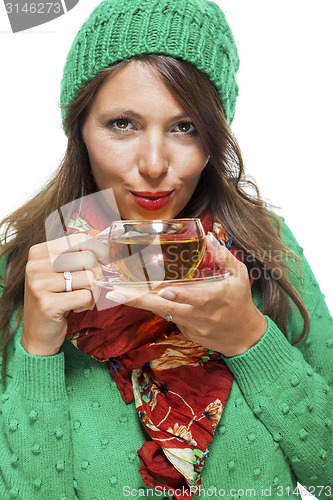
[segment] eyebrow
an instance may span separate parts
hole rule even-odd
[[[122,108],[113,108],[102,112],[98,114],[98,119],[103,121],[105,119],[111,116],[117,115],[122,116],[120,115],[124,115],[140,120],[144,118],[139,114],[131,110],[127,110]],[[176,121],[189,118],[188,114],[185,112],[183,112],[171,118],[170,121]]]

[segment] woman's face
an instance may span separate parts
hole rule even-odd
[[[144,220],[173,218],[178,215],[190,199],[195,189],[202,171],[207,163],[208,158],[195,127],[187,115],[160,78],[146,65],[138,61],[132,61],[109,77],[99,90],[88,110],[82,130],[90,161],[92,172],[99,190],[112,188],[117,203],[120,216],[124,219],[144,219]]]

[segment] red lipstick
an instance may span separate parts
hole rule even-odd
[[[169,202],[173,195],[174,191],[168,191],[150,192],[146,191],[136,192],[132,192],[130,193],[137,204],[141,207],[147,210],[158,210],[164,207]]]

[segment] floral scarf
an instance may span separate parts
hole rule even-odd
[[[219,354],[187,339],[174,324],[151,312],[124,305],[114,307],[77,313],[70,312],[68,316],[68,330],[67,337],[77,348],[99,360],[105,362],[117,385],[125,402],[129,403],[134,399],[138,416],[152,440],[145,442],[138,452],[141,463],[140,472],[145,483],[152,487],[160,486],[173,493],[173,498],[179,500],[192,497],[192,493],[198,492],[201,481],[201,474],[208,452],[208,445],[212,442],[215,429],[220,419],[232,386],[233,376]],[[85,232],[95,236],[107,227],[100,215],[95,216],[93,207],[87,207],[84,214],[76,214],[67,226],[67,234],[75,232]],[[200,218],[206,233],[211,230],[220,243],[230,247],[230,238],[221,224],[212,220],[209,213]],[[206,253],[202,266],[213,266]],[[106,291],[102,289],[101,301],[105,300]]]

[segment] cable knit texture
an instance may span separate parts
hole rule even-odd
[[[240,64],[233,35],[222,11],[213,1],[200,0],[105,0],[95,9],[79,31],[73,43],[67,58],[62,81],[60,103],[64,106],[75,100],[81,89],[103,69],[123,60],[136,56],[156,54],[171,56],[191,63],[211,80],[219,94],[227,121],[231,124],[234,116],[238,87],[235,77]],[[63,107],[62,112],[63,123],[68,111]]]
[[[311,329],[308,339],[292,346],[273,322],[268,318],[268,329],[260,341],[244,354],[224,359],[234,376],[234,382],[213,441],[203,474],[200,498],[207,498],[207,492],[214,492],[210,497],[219,498],[223,489],[227,498],[244,498],[246,489],[252,489],[252,497],[285,499],[295,497],[296,481],[307,487],[318,498],[333,498],[332,396],[333,376],[333,323],[318,285],[299,247],[287,226],[283,224],[283,239],[300,257],[304,267],[304,283],[293,277],[311,314]],[[1,407],[0,461],[0,500],[16,498],[22,500],[118,500],[125,497],[162,498],[162,491],[150,491],[140,476],[137,451],[148,437],[137,418],[134,403],[126,405],[105,365],[78,350],[67,341],[58,355],[47,357],[27,355],[20,342],[21,328],[8,350],[8,377],[6,391],[2,386]],[[289,341],[296,339],[303,327],[299,313],[290,309]],[[259,292],[254,292],[254,302],[260,304]]]

